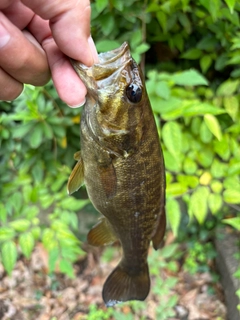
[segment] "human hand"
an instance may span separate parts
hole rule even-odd
[[[89,0],[70,0],[66,1],[62,0],[1,0],[0,7],[0,100],[14,100],[21,92],[23,87],[23,83],[29,83],[36,86],[43,85],[48,82],[50,75],[49,67],[50,67],[52,78],[57,91],[61,99],[71,106],[79,106],[83,104],[85,100],[86,91],[85,87],[73,69],[67,56],[80,61],[88,66],[98,61],[97,52],[90,34],[90,14],[91,10]]]

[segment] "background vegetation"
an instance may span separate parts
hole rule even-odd
[[[189,259],[203,250],[194,246],[196,238],[205,244],[219,224],[227,223],[240,231],[240,184],[239,180],[240,170],[240,31],[239,24],[240,0],[196,0],[130,0],[126,1],[110,0],[94,0],[92,4],[92,34],[99,52],[115,48],[128,41],[135,59],[145,69],[147,89],[156,118],[165,159],[167,180],[167,214],[169,226],[180,241],[188,241],[190,246]],[[70,277],[74,277],[73,264],[83,252],[81,248],[78,213],[89,202],[85,195],[80,199],[66,196],[66,182],[74,162],[73,155],[79,149],[79,129],[80,111],[68,108],[57,96],[53,87],[50,83],[42,89],[26,86],[22,95],[12,103],[0,102],[0,237],[0,258],[6,270],[10,275],[19,254],[29,258],[37,242],[42,242],[49,253],[50,273],[54,270],[57,262],[61,271]]]

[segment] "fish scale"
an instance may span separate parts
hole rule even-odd
[[[122,259],[106,280],[103,289],[103,299],[107,306],[112,306],[120,302],[131,300],[143,300],[147,297],[150,287],[150,280],[147,259],[149,245],[152,240],[154,249],[158,249],[163,238],[166,225],[165,210],[165,176],[164,163],[155,122],[141,71],[131,56],[128,44],[124,43],[120,48],[99,55],[99,63],[88,68],[76,61],[72,61],[73,66],[87,88],[88,93],[81,118],[80,131],[80,151],[78,161],[69,179],[68,190],[70,194],[78,190],[81,185],[85,183],[89,197],[96,209],[102,214],[102,218],[89,232],[87,237],[89,244],[97,246],[110,244],[118,240],[122,247]]]

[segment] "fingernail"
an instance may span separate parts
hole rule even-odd
[[[4,47],[9,41],[10,39],[10,35],[3,25],[0,22],[0,48]]]
[[[67,105],[71,108],[77,108],[81,107],[85,104],[86,100],[85,98],[84,101],[79,103],[80,104],[74,105]]]
[[[98,54],[93,40],[91,36],[88,39],[89,46],[92,54],[92,56],[94,63],[100,62],[99,61]]]

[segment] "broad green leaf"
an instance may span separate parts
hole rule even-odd
[[[224,97],[223,102],[224,107],[229,115],[230,115],[233,121],[236,121],[238,113],[239,107],[239,101],[237,97],[235,96],[226,96],[228,97]]]
[[[162,28],[163,32],[166,33],[167,29],[166,30],[167,22],[167,18],[166,14],[162,11],[157,11],[156,16],[159,23]]]
[[[49,251],[58,246],[57,242],[55,238],[55,232],[49,228],[45,228],[42,235],[42,242],[45,248]]]
[[[183,165],[183,169],[186,174],[195,174],[197,170],[198,167],[197,166],[196,162],[191,159],[192,158],[186,157],[184,160]]]
[[[232,218],[224,219],[221,221],[223,222],[230,225],[237,230],[240,231],[240,217],[236,217]]]
[[[223,203],[222,196],[220,194],[216,194],[212,193],[210,194],[209,195],[208,200],[208,204],[209,208],[212,213],[212,214],[216,214],[222,207]]]
[[[31,132],[29,141],[30,143],[31,148],[34,148],[35,149],[39,147],[42,142],[43,136],[43,132],[41,126],[40,127],[37,123],[34,128]]]
[[[216,178],[221,178],[226,177],[228,169],[228,165],[227,165],[224,163],[219,161],[219,160],[215,158],[212,163],[210,171],[213,177]]]
[[[221,114],[226,112],[208,103],[202,102],[195,102],[195,101],[190,104],[191,103],[189,103],[179,110],[179,113],[184,116],[188,116],[192,117],[193,116],[209,114],[216,115]]]
[[[223,193],[223,197],[225,202],[232,204],[240,204],[240,188],[236,189],[226,189]]]
[[[95,3],[97,11],[98,11],[98,13],[102,12],[107,6],[108,4],[108,0],[96,0],[96,3]]]
[[[8,274],[11,275],[11,273],[15,265],[17,258],[17,251],[16,244],[12,241],[7,241],[2,244],[1,251],[1,256],[3,265]]]
[[[150,47],[150,45],[146,43],[142,43],[136,47],[134,51],[135,53],[140,54],[141,54],[147,51]]]
[[[34,238],[31,232],[25,232],[27,233],[22,233],[19,237],[19,243],[21,250],[25,257],[29,259],[31,255],[32,251],[34,247]]]
[[[191,86],[204,85],[208,85],[208,83],[206,79],[197,71],[193,69],[185,71],[178,73],[176,73],[172,75],[171,79],[175,84],[185,86]]]
[[[218,194],[222,192],[223,186],[222,182],[221,182],[218,180],[212,180],[211,183],[211,188],[213,192]]]
[[[204,121],[201,123],[200,130],[200,137],[203,143],[208,143],[212,140],[213,136],[211,132]]]
[[[190,49],[182,54],[181,57],[181,58],[195,60],[200,58],[202,54],[202,51],[201,50],[196,48],[191,48],[193,49]]]
[[[208,208],[208,201],[209,191],[208,187],[202,186],[201,186],[192,194],[190,198],[189,209],[189,213],[190,217],[191,217],[195,216],[198,222],[201,224],[204,222],[207,216]]]
[[[222,139],[222,135],[221,128],[218,121],[216,117],[211,114],[207,114],[205,115],[204,116],[204,120],[207,126],[212,133],[214,135],[215,135],[218,140],[220,140]]]
[[[163,150],[164,158],[166,169],[172,172],[179,172],[181,169],[181,158],[175,158],[169,151]]]
[[[209,68],[210,67],[212,63],[212,59],[211,55],[203,55],[205,56],[201,57],[200,62],[200,66],[203,73],[206,73]]]
[[[197,176],[191,175],[185,175],[179,174],[181,175],[177,175],[177,181],[178,181],[183,185],[192,189],[195,189],[199,184],[199,180]]]
[[[55,270],[56,264],[57,261],[60,255],[59,248],[52,248],[54,249],[50,250],[49,255],[49,272],[51,273]]]
[[[179,204],[177,200],[173,199],[169,198],[171,199],[167,199],[166,206],[166,211],[168,220],[170,223],[172,229],[175,236],[177,236],[181,218],[181,213]]]
[[[13,138],[20,139],[27,135],[32,129],[35,125],[34,121],[30,121],[30,122],[24,124],[24,123],[19,124],[19,125],[14,128],[13,129]]]
[[[70,278],[74,278],[74,271],[73,266],[69,261],[65,260],[60,260],[59,267],[60,271],[65,274]]]
[[[35,241],[36,239],[36,241],[39,240],[41,233],[41,228],[39,227],[33,227],[31,230],[32,235]]]
[[[9,223],[9,226],[13,228],[16,231],[22,232],[27,230],[29,227],[31,223],[31,222],[25,219],[19,219],[15,220]]]
[[[237,0],[224,0],[229,8],[229,9],[231,13],[232,15],[234,10],[234,9],[236,1]]]
[[[120,47],[121,43],[117,41],[111,40],[101,40],[96,42],[96,47],[99,52],[104,52],[115,49],[119,47]]]
[[[162,131],[162,135],[163,141],[165,146],[168,150],[174,157],[178,157],[181,151],[182,147],[182,133],[180,125],[176,122],[170,121],[172,122],[167,122],[163,127]]]
[[[156,83],[155,90],[157,95],[162,98],[166,100],[168,100],[170,96],[170,91],[169,87],[165,81],[160,81]]]
[[[175,196],[180,196],[187,192],[187,188],[184,184],[177,182],[176,183],[172,183],[168,184],[166,190],[167,196],[172,196],[177,197]]]
[[[240,80],[236,79],[238,80],[227,80],[220,85],[217,90],[217,93],[216,91],[217,96],[232,96],[238,88],[239,86]]]
[[[4,241],[9,240],[15,237],[15,232],[13,228],[5,227],[0,227],[0,241]]]
[[[223,160],[228,161],[231,154],[230,149],[229,135],[228,134],[224,134],[220,142],[216,140],[213,142],[214,150]]]

